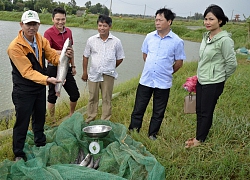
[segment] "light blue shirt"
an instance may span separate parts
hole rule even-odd
[[[34,40],[32,44],[23,34],[24,39],[29,43],[29,44],[33,49],[35,52],[37,60],[39,61],[39,55],[38,48],[36,40],[36,38],[34,35]]]
[[[158,35],[157,31],[154,31],[148,34],[147,35],[142,45],[141,49],[143,53],[148,54],[145,62],[143,71],[139,83],[142,85],[153,88],[165,89],[169,89],[172,85],[172,81],[173,65],[176,60],[185,60],[186,58],[184,50],[184,41],[177,35],[171,30],[166,36],[162,38]]]

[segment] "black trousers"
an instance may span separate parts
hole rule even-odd
[[[136,129],[139,131],[142,125],[143,117],[147,107],[153,93],[153,110],[152,114],[149,128],[148,133],[149,136],[157,134],[160,128],[164,115],[167,106],[170,90],[171,89],[164,89],[152,88],[139,84],[137,89],[135,103],[133,111],[131,115],[131,122],[129,126],[129,129]]]
[[[196,108],[197,120],[196,135],[196,139],[202,142],[204,142],[207,136],[212,125],[213,116],[214,110],[220,95],[222,94],[224,87],[225,82],[224,82],[213,84],[202,85],[198,82],[197,81],[196,90]]]
[[[46,137],[44,133],[44,128],[46,108],[46,90],[45,85],[44,87],[41,91],[37,92],[30,93],[18,91],[14,89],[12,93],[12,99],[15,106],[16,116],[16,121],[13,130],[13,151],[15,156],[18,157],[25,157],[25,154],[23,150],[24,146],[29,125],[30,119],[31,117],[32,123],[32,128],[34,135],[34,141],[37,147],[38,146],[42,146],[46,144]]]
[[[70,67],[69,66],[68,71],[66,77],[66,81],[64,85],[63,86],[65,90],[70,97],[69,97],[71,102],[75,102],[79,99],[80,95],[76,82],[72,74],[72,68]],[[55,91],[55,85],[51,83],[49,84],[48,97],[48,102],[54,104],[56,103],[57,97]],[[47,69],[47,75],[51,77],[56,77],[57,75],[57,66],[49,66],[48,64]]]

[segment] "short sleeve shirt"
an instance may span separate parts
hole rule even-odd
[[[63,32],[61,32],[54,26],[51,27],[45,31],[44,36],[50,43],[51,47],[57,50],[62,50],[63,48],[64,43],[68,37],[72,42],[72,46],[73,45],[73,41],[72,32],[69,28],[65,27]]]
[[[140,84],[149,87],[153,88],[166,89],[170,88],[172,85],[172,81],[173,65],[176,60],[182,60],[186,59],[184,48],[184,43],[182,39],[177,35],[171,31],[163,38],[158,35],[157,31],[152,31],[154,32],[149,33],[144,40],[143,44],[141,49],[143,53],[148,54],[145,62],[144,67],[140,80]]]
[[[103,81],[103,74],[111,76],[115,78],[119,77],[116,71],[116,60],[120,60],[125,58],[124,51],[120,40],[116,37],[109,33],[109,34],[108,38],[104,41],[101,39],[99,34],[93,36],[88,39],[86,45],[84,52],[84,56],[88,58],[91,57],[90,65],[89,68],[88,77],[90,81],[95,82]]]

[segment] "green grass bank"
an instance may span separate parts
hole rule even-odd
[[[141,18],[119,17],[112,17],[113,23],[112,30],[122,32],[140,34],[147,34],[155,29],[154,23],[154,19],[147,18],[143,19]],[[203,27],[203,20],[191,21],[186,20],[186,21],[175,19],[172,26],[173,31],[179,35],[182,39],[193,41],[200,42],[202,38],[202,33],[206,31]],[[245,47],[250,49],[250,41],[248,35],[248,23],[244,22],[235,23],[229,22],[222,28],[232,33],[232,38],[235,42],[235,48]],[[89,14],[79,17],[75,15],[71,15],[67,16],[67,26],[72,27],[79,27],[87,29],[96,29],[97,27],[96,22],[98,15]],[[16,21],[19,22],[22,16],[22,12],[16,12],[0,11],[0,20]],[[51,14],[48,13],[44,14],[40,13],[39,16],[42,24],[52,24],[51,18]],[[201,27],[201,28],[193,30],[189,28],[190,26],[195,27]]]

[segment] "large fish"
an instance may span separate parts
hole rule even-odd
[[[55,87],[56,96],[60,97],[61,87],[62,89],[63,84],[65,81],[69,66],[69,59],[66,55],[65,53],[66,53],[67,48],[72,46],[72,44],[68,37],[64,43],[63,48],[64,49],[62,49],[59,61],[59,65],[57,67],[57,75],[56,79],[61,81],[61,82],[56,84]]]

